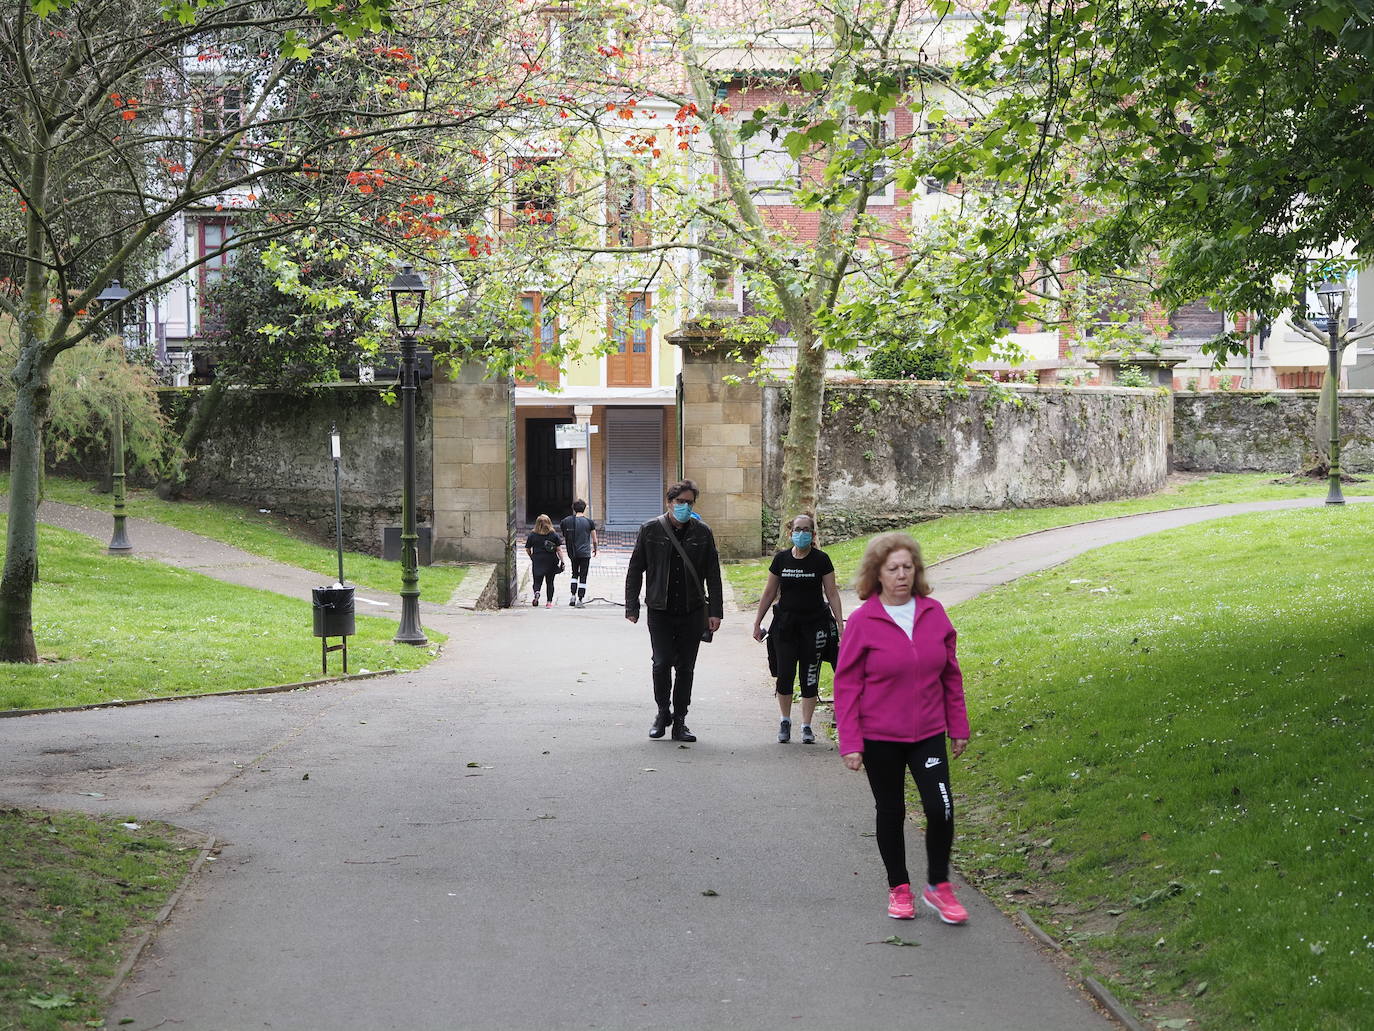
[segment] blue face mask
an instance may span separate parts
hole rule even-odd
[[[675,502],[672,506],[672,513],[674,520],[680,523],[685,523],[691,517],[692,503]]]
[[[813,534],[808,531],[794,531],[791,536],[792,543],[796,548],[804,550],[811,546],[813,539]]]

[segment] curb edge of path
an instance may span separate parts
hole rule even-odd
[[[1066,969],[1065,974],[1074,981],[1106,1011],[1109,1016],[1129,1031],[1147,1031],[1144,1027],[1114,995],[1110,990],[1093,977]],[[1057,941],[1040,927],[1025,909],[1014,910],[1013,916],[1031,938],[1063,960],[1078,960]]]
[[[393,675],[401,671],[391,668],[380,670],[273,686],[191,694],[168,695],[93,703],[82,705],[27,709],[0,710],[0,719],[128,707],[139,705],[186,700],[283,693],[307,689],[333,683],[344,683]]]
[[[129,951],[105,987],[99,994],[98,999],[103,1004],[107,1004],[126,979],[143,953],[169,918],[176,905],[216,848],[217,840],[213,834],[205,835],[199,854],[178,886],[158,913],[154,916],[151,927],[142,934]]]

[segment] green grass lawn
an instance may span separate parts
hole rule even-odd
[[[6,809],[0,812],[0,1028],[48,1031],[80,1027],[103,1027],[103,1005],[97,997],[142,929],[147,926],[187,873],[198,851],[199,837],[159,824],[126,825],[135,821]]]
[[[228,584],[149,560],[106,556],[103,545],[80,534],[44,527],[40,529],[40,582],[34,586],[34,633],[41,660],[37,665],[6,665],[0,678],[0,709],[37,708],[261,687],[319,678],[320,642],[314,636],[310,602]],[[434,649],[392,644],[395,622],[360,615],[349,647],[349,670],[421,667],[431,660]],[[340,669],[338,653],[331,656],[331,671]],[[444,636],[430,633],[436,645]]]
[[[1374,693],[1374,506],[1235,517],[1112,546],[954,607],[975,737],[954,775],[961,813],[956,863],[1008,909],[1028,905],[1039,921],[1157,1020],[1196,1017],[1191,1027],[1269,1031],[1352,1031],[1374,1027]]]
[[[151,491],[131,488],[127,493],[127,511],[130,516],[157,522],[227,543],[248,552],[297,567],[317,570],[332,583],[337,574],[337,553],[335,548],[304,539],[287,521],[271,513],[260,513],[254,508],[217,501],[164,501]],[[374,590],[397,594],[401,588],[399,563],[355,552],[345,551],[345,574],[349,582]],[[99,493],[89,482],[49,475],[45,480],[45,499],[109,511],[113,503],[111,495]],[[465,566],[423,566],[420,571],[421,600],[446,604],[465,575]],[[0,472],[0,494],[8,493],[8,475]]]
[[[1188,482],[1174,484],[1146,497],[1076,506],[950,513],[908,528],[922,548],[924,562],[930,564],[976,548],[1036,531],[1097,519],[1184,507],[1304,497],[1325,497],[1326,481],[1313,481],[1295,486],[1275,482],[1274,473],[1252,474],[1216,474]],[[756,605],[765,585],[770,558],[727,565],[724,571],[732,585],[739,605]],[[844,588],[852,582],[869,537],[837,542],[820,542],[836,566],[838,583]],[[1365,482],[1345,485],[1344,493],[1353,496],[1374,494],[1374,477]]]

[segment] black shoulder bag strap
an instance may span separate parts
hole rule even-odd
[[[658,521],[662,524],[670,542],[682,558],[685,570],[689,579],[695,587],[704,606],[706,602],[706,597],[699,575],[668,521],[668,517],[666,513],[658,517]]]

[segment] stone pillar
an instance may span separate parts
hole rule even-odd
[[[589,428],[593,409],[593,405],[574,405],[573,412],[576,424],[580,427],[583,433],[583,439],[587,441],[588,447],[573,449],[573,487],[574,497],[589,501],[591,477],[590,472],[591,465],[590,444],[591,439]]]
[[[514,395],[512,378],[486,379],[484,365],[466,360],[455,373],[436,368],[433,384],[433,414],[434,556],[435,560],[489,562],[497,564],[501,606],[509,605],[515,589],[514,448]]]
[[[682,349],[682,447],[684,476],[697,482],[702,492],[698,511],[713,530],[722,558],[757,558],[762,552],[763,475],[763,402],[761,386],[750,377],[753,354],[731,355],[738,347],[721,336],[721,322],[734,315],[733,311],[718,311],[709,306],[706,315],[685,322],[680,329],[666,337],[667,342]],[[727,375],[740,378],[737,384],[726,383]]]

